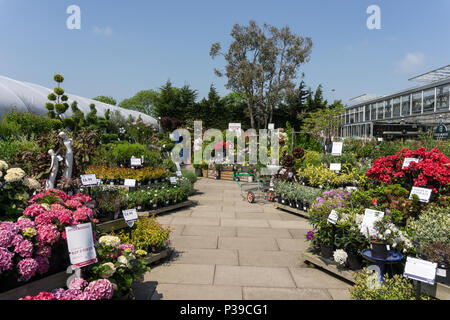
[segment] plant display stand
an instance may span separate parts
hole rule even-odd
[[[158,253],[150,253],[143,259],[149,264],[154,264],[167,257],[171,255],[172,250],[171,248],[167,248]]]
[[[300,215],[304,217],[309,218],[309,214],[305,211],[290,207],[289,205],[284,205],[277,202],[274,203],[275,208],[276,208],[290,212],[295,214]]]
[[[357,272],[344,268],[339,268],[336,262],[330,259],[324,258],[322,256],[315,254],[308,250],[305,250],[302,254],[303,259],[308,262],[316,266],[324,269],[350,282],[354,283],[354,277]]]
[[[234,180],[234,171],[221,171],[220,178],[221,176],[221,180],[235,181]]]
[[[33,281],[11,290],[6,292],[0,293],[0,300],[17,300],[24,297],[29,296],[33,296],[37,295],[40,291],[50,291],[56,288],[66,287],[66,281],[70,275],[63,271],[44,278],[39,280]]]

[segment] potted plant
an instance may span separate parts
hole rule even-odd
[[[201,169],[201,164],[193,164],[194,170],[195,168],[195,173],[197,177],[201,177],[203,176],[202,167]]]
[[[427,244],[423,250],[423,253],[427,260],[437,263],[436,282],[442,283],[446,285],[450,285],[450,266],[449,262],[450,254],[450,244],[442,242],[436,242]]]

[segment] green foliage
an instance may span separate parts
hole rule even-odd
[[[421,213],[419,217],[415,220],[411,222],[410,227],[412,232],[414,232],[414,237],[417,242],[422,246],[436,242],[450,243],[450,207],[435,207],[427,210]]]
[[[99,148],[95,151],[95,155],[93,156],[92,163],[99,165],[105,164],[109,166],[129,166],[129,163],[132,156],[137,157],[144,156],[144,161],[146,166],[151,166],[156,167],[159,161],[159,154],[155,151],[151,151],[147,149],[144,145],[138,144],[132,144],[126,141],[116,142],[117,143],[104,144]]]
[[[182,170],[182,176],[186,178],[193,184],[196,182],[197,182],[197,177],[195,173],[191,171],[187,170]]]
[[[59,86],[64,80],[64,76],[57,74],[54,75],[54,80],[58,83],[58,87],[54,88],[53,92],[48,95],[48,101],[50,102],[46,103],[46,107],[49,111],[48,116],[53,119],[57,117],[62,121],[62,115],[68,110],[69,106],[67,102],[68,98],[65,94],[64,96],[65,91]]]
[[[0,122],[0,136],[7,139],[11,138],[26,137],[37,137],[46,135],[53,130],[57,130],[61,128],[62,124],[60,120],[50,119],[47,117],[25,112],[12,111],[5,114]]]
[[[113,97],[109,96],[98,96],[92,99],[93,100],[94,100],[108,104],[116,106],[117,102]]]

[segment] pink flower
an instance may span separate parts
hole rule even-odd
[[[36,255],[41,256],[46,258],[50,258],[51,256],[51,247],[47,246],[40,246],[36,251]]]
[[[58,230],[56,225],[49,225],[44,224],[37,226],[37,234],[36,239],[40,245],[44,245],[47,244],[51,245],[57,242],[60,238],[60,234]]]
[[[12,232],[14,234],[20,233],[19,232],[20,230],[18,226],[14,223],[7,221],[6,222],[2,222],[0,225],[0,230],[4,230]]]
[[[17,225],[20,230],[21,231],[22,231],[28,228],[35,228],[35,223],[31,220],[27,218],[25,218],[18,220],[15,224]]]
[[[34,276],[39,266],[36,260],[35,260],[31,258],[28,258],[21,260],[17,265],[19,272],[22,276],[23,278],[27,280]]]
[[[93,218],[93,213],[92,209],[85,207],[80,207],[73,213],[74,219],[79,222],[87,222],[88,220]]]
[[[52,204],[50,208],[51,208],[51,211],[64,210],[66,209],[65,206],[61,205],[63,204],[57,203],[53,203],[55,204]]]
[[[46,224],[50,224],[54,223],[56,217],[54,213],[52,212],[44,212],[35,218],[35,224],[37,225]]]
[[[118,250],[119,248],[119,255],[122,255],[123,251],[127,250],[125,249],[130,249],[132,253],[133,251],[134,253],[135,249],[134,246],[131,244],[121,244],[123,245],[119,245]]]
[[[84,292],[88,294],[88,296],[94,300],[108,300],[112,298],[114,291],[113,287],[110,281],[106,279],[101,279],[90,283],[86,288]]]
[[[81,290],[88,286],[88,282],[82,278],[75,278],[70,282],[69,287],[69,289],[74,289]]]
[[[65,205],[70,208],[76,209],[77,208],[82,207],[82,203],[79,201],[74,199],[70,199],[65,202]]]
[[[31,258],[33,253],[33,244],[31,241],[27,240],[24,240],[19,243],[19,244],[15,246],[14,252],[19,254],[21,257],[26,258]]]
[[[11,243],[11,245],[16,246],[17,246],[24,240],[22,236],[23,235],[16,235]]]
[[[12,246],[12,242],[14,239],[15,235],[13,232],[6,230],[0,230],[0,247],[8,248],[8,247]]]
[[[49,268],[49,262],[48,258],[41,256],[37,256],[35,259],[38,264],[38,268],[37,271],[39,274],[43,274],[47,272],[48,272]]]
[[[25,209],[23,213],[25,216],[29,216],[33,218],[38,216],[48,211],[42,206],[38,204],[33,204]]]
[[[67,209],[61,209],[63,210],[59,210],[53,211],[53,213],[57,219],[61,222],[59,223],[64,224],[71,225],[73,221],[72,213],[73,212]]]
[[[12,258],[14,257],[14,253],[11,252],[5,248],[0,247],[0,274],[4,271],[11,270],[13,267]]]

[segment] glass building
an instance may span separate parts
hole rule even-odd
[[[362,138],[382,137],[388,139],[416,136],[433,129],[442,122],[446,124],[450,123],[450,106],[449,102],[450,84],[450,65],[410,79],[412,81],[427,82],[425,84],[384,96],[373,96],[365,95],[352,99],[353,103],[345,108],[345,113],[341,115],[341,125],[338,129],[337,135],[345,138],[349,137]]]

